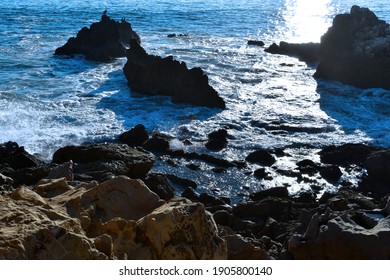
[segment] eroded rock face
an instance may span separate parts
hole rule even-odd
[[[140,220],[138,221],[139,229],[146,242],[152,250],[154,258],[159,259],[225,259],[227,258],[225,241],[216,235],[218,231],[214,221],[209,213],[205,211],[204,206],[199,203],[195,203],[183,198],[176,198],[165,204]]]
[[[357,6],[353,6],[349,14],[341,14],[336,16],[333,21],[333,25],[321,39],[320,50],[320,62],[314,77],[335,80],[358,87],[367,88],[381,87],[390,90],[390,29],[388,24],[384,20],[379,20],[373,12],[366,8],[362,8]]]
[[[119,22],[112,19],[104,12],[100,21],[92,24],[90,28],[84,27],[78,33],[76,37],[71,37],[64,46],[56,49],[55,54],[58,55],[64,55],[83,54],[87,59],[101,61],[109,61],[111,58],[122,57],[126,56],[126,45],[128,46],[131,39],[140,42],[140,38],[137,33],[133,31],[130,23],[123,19]]]
[[[196,68],[188,69],[185,63],[174,60],[171,56],[164,58],[157,56],[147,54],[145,50],[141,47],[137,41],[133,40],[127,53],[127,62],[123,69],[129,85],[132,91],[147,95],[162,95],[171,96],[173,102],[180,103],[186,103],[198,106],[214,107],[224,109],[225,103],[215,90],[209,85],[207,76],[201,68]]]
[[[25,187],[18,188],[9,195],[0,196],[0,259],[140,259],[217,259],[226,258],[227,254],[225,242],[219,238],[217,228],[211,216],[200,203],[194,203],[182,198],[165,203],[141,181],[121,176],[97,185],[96,182],[84,183],[76,187],[68,186],[66,179],[45,180],[35,187],[35,191]]]

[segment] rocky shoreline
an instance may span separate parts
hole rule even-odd
[[[203,152],[174,148],[172,143],[180,142],[184,148],[192,146],[190,139],[178,139],[159,132],[150,133],[140,124],[119,136],[116,142],[62,147],[54,153],[51,162],[44,162],[13,142],[0,144],[0,259],[390,259],[390,150],[359,144],[323,147],[319,153],[319,163],[308,157],[295,162],[295,166],[288,169],[273,168],[277,162],[290,155],[283,149],[249,151],[245,157],[233,160],[214,153],[228,148],[229,135],[228,128],[224,127],[205,135]],[[113,21],[104,13],[100,22],[82,30],[55,54],[83,54],[89,59],[108,61],[113,57],[127,56],[128,60],[124,70],[130,86],[147,94],[162,94],[172,96],[174,101],[224,109],[226,104],[208,84],[208,79],[201,69],[188,69],[184,63],[147,54],[140,44],[140,39],[125,20],[120,23]],[[275,187],[252,192],[235,203],[230,198],[199,190],[199,182],[192,178],[183,178],[174,173],[158,173],[151,171],[156,163],[184,167],[195,172],[202,172],[201,167],[192,161],[206,163],[216,175],[234,170],[262,181],[274,182]],[[295,44],[283,43],[269,47],[267,52],[297,56],[310,63],[319,62],[317,75],[326,78],[335,78],[318,74],[325,69],[328,52],[324,54],[324,44],[334,36],[327,33],[320,44]],[[364,16],[368,25],[386,35],[389,28],[367,9],[354,6],[350,15],[338,16],[329,32],[336,32],[341,22],[356,23],[355,16]],[[286,176],[297,182],[305,182],[310,188],[297,193],[291,193],[292,184],[279,186],[276,181],[278,176]],[[303,128],[279,124],[268,124],[266,130],[298,130]],[[338,188],[335,192],[322,191],[318,179],[325,180]],[[375,41],[359,33],[364,42],[351,44],[369,50],[366,43]],[[96,32],[108,33],[108,45],[97,39]],[[350,69],[345,65],[356,60],[347,56],[341,69]],[[119,32],[122,24],[126,34],[133,34],[128,37]],[[383,73],[387,73],[388,63],[384,59]],[[261,42],[252,41],[248,44],[262,46]],[[361,174],[354,180],[349,180],[357,173]],[[378,79],[388,81],[380,75],[375,75]],[[199,83],[205,92],[199,93]],[[328,48],[338,53],[339,48]],[[92,46],[86,42],[97,41]],[[185,88],[187,96],[181,95]],[[126,51],[125,44],[131,45]]]
[[[247,198],[238,203],[232,203],[229,198],[198,191],[196,182],[170,174],[158,174],[150,171],[155,161],[164,156],[175,158],[197,157],[219,168],[242,168],[251,164],[270,166],[277,160],[272,151],[260,150],[250,153],[243,161],[235,162],[170,149],[170,139],[163,138],[161,134],[142,135],[143,126],[139,125],[119,138],[133,144],[105,143],[63,147],[54,153],[52,162],[44,163],[28,153],[14,142],[0,144],[0,201],[0,259],[386,259],[390,258],[390,224],[389,173],[390,151],[359,144],[325,147],[320,153],[321,163],[317,164],[308,159],[296,163],[296,168],[290,171],[298,180],[318,174],[330,181],[340,181],[342,167],[344,173],[358,168],[368,170],[357,185],[347,181],[334,193],[325,192],[319,199],[312,192],[304,191],[296,195],[291,195],[288,186],[276,187],[253,193]],[[174,184],[181,184],[185,189],[180,195],[175,194]]]

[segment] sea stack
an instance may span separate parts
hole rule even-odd
[[[131,90],[146,95],[160,95],[171,96],[173,102],[180,103],[185,103],[197,106],[213,107],[225,109],[225,102],[212,87],[208,84],[208,78],[201,68],[197,68],[188,69],[185,63],[174,60],[172,55],[164,58],[157,56],[148,54],[136,40],[131,40],[130,48],[127,52],[127,62],[124,67],[124,72]]]
[[[126,46],[129,46],[131,40],[135,40],[140,43],[140,37],[136,32],[132,30],[131,24],[123,18],[120,22],[114,20],[107,16],[106,11],[104,11],[100,21],[92,24],[90,28],[84,27],[79,31],[76,37],[71,37],[64,46],[56,49],[55,54],[58,55],[67,55],[80,54],[85,55],[86,59],[100,61],[109,61],[114,58],[126,56]]]
[[[362,8],[358,6],[353,6],[349,14],[339,14],[333,19],[333,24],[325,34],[321,37],[320,51],[320,62],[313,77],[333,80],[337,80],[343,83],[363,88],[379,88],[390,89],[390,31],[389,24],[382,20],[379,20],[375,14],[367,8]]]

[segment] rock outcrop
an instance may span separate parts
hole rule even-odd
[[[118,175],[125,175],[134,178],[140,178],[145,176],[149,171],[153,165],[154,161],[154,155],[142,149],[132,148],[125,144],[105,143],[103,144],[97,144],[77,146],[67,146],[56,151],[53,156],[53,162],[59,164],[72,160],[74,164],[73,169],[75,178],[82,181],[94,179],[100,182]]]
[[[224,109],[225,103],[215,90],[209,85],[207,76],[200,67],[188,69],[185,63],[174,60],[172,56],[164,58],[157,56],[147,54],[136,40],[132,40],[130,48],[127,52],[127,62],[123,69],[129,85],[132,91],[147,95],[162,95],[171,96],[173,102],[190,104],[198,106],[214,107]]]
[[[320,78],[332,80],[337,80],[343,83],[364,88],[373,88],[377,87],[390,89],[390,29],[388,24],[384,21],[379,19],[373,12],[366,8],[362,8],[358,6],[353,6],[349,14],[340,14],[335,17],[332,25],[326,33],[321,37],[320,51],[320,62],[314,75],[316,78]]]
[[[96,259],[227,259],[227,251],[225,241],[218,236],[218,231],[213,219],[200,203],[194,203],[182,198],[177,198],[166,203],[154,193],[141,181],[120,176],[99,185],[95,182],[82,184],[76,187],[70,187],[65,180],[60,184],[54,181],[47,181],[34,187],[35,191],[24,187],[18,188],[9,195],[0,196],[0,259],[73,259],[77,260]],[[43,195],[37,194],[37,189]]]
[[[57,48],[55,52],[56,55],[64,55],[83,54],[88,60],[108,61],[114,58],[126,56],[126,46],[129,46],[131,39],[140,42],[140,38],[137,33],[133,31],[130,23],[123,19],[119,22],[114,20],[107,16],[105,11],[102,16],[100,21],[92,24],[90,28],[84,27],[78,33],[76,37],[71,37],[64,46]]]
[[[273,54],[277,54],[286,55],[298,58],[298,59],[308,63],[313,63],[319,61],[319,51],[320,43],[290,43],[281,41],[278,46],[275,42],[272,45],[265,49],[265,53],[266,52]]]

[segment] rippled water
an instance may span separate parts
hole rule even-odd
[[[180,138],[189,138],[195,145],[195,151],[204,152],[203,142],[208,133],[222,126],[229,127],[229,147],[216,155],[240,160],[255,148],[285,148],[296,158],[312,156],[315,149],[325,145],[352,142],[371,143],[390,147],[389,91],[378,89],[362,90],[332,82],[317,81],[312,78],[315,68],[293,58],[267,54],[261,48],[246,45],[248,39],[263,40],[267,45],[282,40],[293,42],[318,42],[336,14],[348,11],[353,4],[369,7],[381,18],[390,21],[390,11],[387,1],[276,0],[272,1],[261,0],[173,1],[167,0],[135,1],[129,0],[115,1],[41,0],[28,2],[1,0],[0,8],[0,142],[14,140],[31,152],[48,160],[58,147],[92,141],[110,140],[138,123],[143,123],[150,132],[156,130],[168,132]],[[185,61],[190,67],[201,66],[209,76],[210,82],[227,103],[227,110],[223,111],[173,104],[165,97],[145,97],[129,91],[122,70],[126,59],[119,59],[109,64],[91,62],[79,57],[69,59],[52,55],[55,49],[63,44],[81,28],[99,20],[106,6],[111,17],[118,20],[125,16],[142,38],[144,48],[150,53],[166,56],[173,55],[176,59]],[[204,175],[180,168],[174,171],[184,176],[197,178],[206,188],[218,188],[222,183],[226,190],[237,189],[241,186],[260,186],[258,181],[244,177],[231,169],[224,175],[212,175],[205,166]],[[169,33],[187,33],[187,37],[167,38]],[[287,168],[291,163],[280,160],[278,166]],[[166,170],[166,166],[156,166],[157,170]]]

